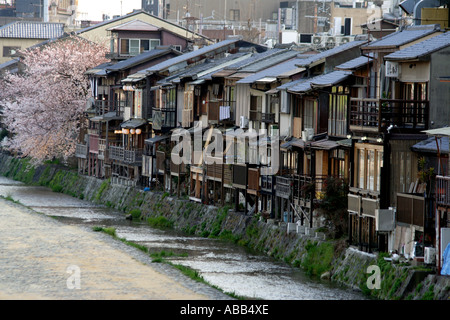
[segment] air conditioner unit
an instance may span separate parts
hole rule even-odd
[[[319,36],[313,36],[312,39],[312,45],[318,46],[322,45],[323,39],[323,37]]]
[[[249,121],[247,117],[243,116],[241,116],[240,119],[240,128],[248,128]]]
[[[334,48],[336,44],[336,38],[334,37],[327,37],[326,39],[325,46],[328,48]]]
[[[351,38],[349,37],[341,37],[339,40],[339,44],[343,44],[347,43],[351,41]]]
[[[427,264],[435,264],[436,258],[436,249],[432,247],[425,247],[424,256],[424,263]]]

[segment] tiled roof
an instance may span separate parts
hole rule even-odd
[[[441,137],[435,138],[436,137],[431,137],[416,144],[411,147],[412,151],[419,152],[426,152],[437,153],[439,146],[439,152],[443,154],[448,154],[449,152],[449,138],[450,137],[446,136],[445,137]],[[437,143],[436,145],[436,141],[437,139]]]
[[[64,23],[34,22],[18,21],[2,26],[0,29],[0,38],[11,38],[34,39],[52,39],[60,37],[64,34]]]
[[[163,48],[159,49],[154,49],[144,53],[138,55],[119,62],[105,69],[109,72],[114,71],[118,71],[126,69],[134,66],[140,63],[142,63],[156,58],[167,53],[169,53],[174,50],[170,48]]]
[[[373,59],[366,56],[361,56],[341,64],[335,67],[336,69],[343,70],[354,70],[366,65],[370,62],[374,60]]]
[[[288,50],[286,51],[281,51],[275,54],[264,58],[265,59],[257,60],[255,62],[243,67],[239,69],[239,72],[248,72],[255,73],[275,65],[283,62],[289,59],[295,58],[298,54],[298,52],[294,50]]]
[[[237,83],[243,84],[246,83],[253,83],[266,77],[273,77],[275,78],[287,72],[294,70],[298,70],[299,73],[305,68],[298,68],[296,65],[299,59],[294,59],[286,62],[281,63],[257,73],[237,81]]]
[[[311,55],[305,58],[302,58],[300,62],[299,61],[298,66],[307,66],[322,59],[324,59],[341,53],[345,51],[356,47],[361,46],[366,43],[368,42],[364,40],[355,40],[344,44],[340,45],[328,50],[321,52],[317,54]],[[298,56],[301,57],[303,56]]]
[[[445,33],[441,34],[401,50],[395,52],[385,56],[385,59],[390,60],[406,60],[415,59],[432,53],[443,48],[450,46],[450,31]]]
[[[145,71],[150,73],[164,70],[181,63],[185,63],[189,60],[193,59],[197,57],[207,56],[208,54],[220,49],[234,44],[238,42],[238,39],[232,39],[228,40],[225,40],[212,45],[206,46],[200,49],[185,53],[179,56],[165,61],[149,68],[145,69]]]
[[[283,85],[276,89],[282,90],[286,89],[288,91],[294,93],[304,93],[314,89],[316,87],[322,87],[331,86],[336,84],[344,80],[349,77],[352,73],[348,71],[334,71],[327,74],[320,75],[312,78],[306,78],[291,82]]]
[[[397,47],[406,44],[424,37],[436,32],[440,31],[440,25],[419,25],[417,26],[409,26],[404,29],[400,31],[395,32],[384,37],[379,40],[373,42],[366,46],[366,48],[371,48],[373,49],[381,47]]]

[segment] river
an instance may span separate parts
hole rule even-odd
[[[167,252],[173,252],[174,256],[167,258],[172,262],[193,268],[209,283],[216,286],[224,291],[250,298],[270,300],[362,300],[366,298],[360,293],[334,286],[327,282],[312,280],[301,270],[262,254],[250,251],[246,248],[221,240],[188,235],[172,230],[164,230],[153,228],[145,223],[127,220],[124,214],[113,209],[101,206],[60,193],[55,193],[44,187],[30,186],[0,176],[0,195],[20,202],[36,211],[55,218],[64,223],[91,229],[95,226],[106,227],[114,227],[118,237],[147,246],[150,253]]]

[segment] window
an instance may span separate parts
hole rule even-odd
[[[381,169],[383,166],[383,147],[374,145],[362,144],[355,144],[356,152],[356,156],[355,160],[356,164],[356,179],[355,183],[356,187],[361,189],[375,191],[380,191],[381,179],[380,181],[381,173]]]
[[[238,9],[231,9],[230,12],[230,20],[233,21],[240,21],[240,10]]]
[[[303,128],[311,128],[316,129],[316,113],[317,101],[312,99],[306,99],[304,100],[303,119]]]
[[[155,48],[160,45],[160,40],[158,39],[120,39],[120,54],[123,55],[131,55],[133,56],[138,55],[144,52],[147,52]]]
[[[345,137],[347,133],[347,107],[348,99],[343,87],[333,87],[332,92],[329,96],[329,109],[328,132],[330,136],[336,136]]]
[[[3,57],[11,57],[16,55],[17,51],[18,51],[22,48],[18,47],[14,46],[14,47],[9,46],[5,46],[4,48],[3,46]]]

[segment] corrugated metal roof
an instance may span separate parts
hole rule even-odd
[[[429,39],[420,42],[404,49],[395,52],[385,56],[385,59],[390,60],[407,60],[416,59],[420,57],[428,55],[436,51],[446,47],[450,47],[450,32],[446,32],[446,33],[438,35]]]
[[[381,47],[397,47],[419,39],[423,37],[427,36],[433,33],[440,31],[440,25],[420,25],[416,26],[409,26],[402,30],[388,35],[384,37],[379,40],[372,42],[365,47],[368,48],[373,49]]]
[[[64,34],[64,23],[37,22],[17,21],[0,27],[0,38],[11,38],[34,39],[52,39],[60,37]]]
[[[304,57],[304,55],[298,55],[301,59],[297,65],[301,67],[308,66],[323,59],[339,54],[347,50],[349,50],[367,43],[367,41],[363,40],[355,40],[335,47],[331,49],[321,52],[317,54],[311,55],[307,57]]]
[[[373,59],[366,56],[361,56],[341,64],[335,67],[336,69],[343,70],[354,70],[366,65],[371,62],[373,61]]]

